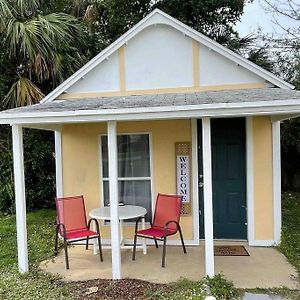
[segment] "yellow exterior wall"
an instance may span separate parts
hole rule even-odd
[[[273,227],[274,227],[273,216],[273,177],[272,154],[272,130],[270,117],[253,117],[253,140],[254,188],[254,240],[273,240],[274,236]]]
[[[107,127],[106,123],[85,124],[64,125],[62,132],[63,180],[64,196],[80,194],[85,195],[87,211],[100,205],[100,189],[99,134],[106,134]],[[124,122],[118,123],[118,133],[129,133],[140,132],[151,133],[152,141],[152,161],[154,197],[159,193],[176,193],[175,158],[175,142],[191,141],[191,125],[189,120],[172,120],[166,121]],[[254,176],[253,180],[254,186],[254,240],[273,240],[273,191],[272,152],[272,134],[271,121],[269,117],[253,117],[253,166]],[[192,216],[183,216],[181,222],[185,239],[193,239],[193,223]],[[125,229],[125,238],[131,238],[133,233],[133,225],[128,225]],[[109,226],[102,226],[102,232],[105,238],[109,238]]]
[[[83,194],[85,198],[87,211],[100,206],[100,197],[101,193],[100,188],[99,135],[107,133],[107,127],[106,123],[94,123],[89,124],[80,124],[64,125],[62,132],[63,181],[64,196]],[[122,122],[118,123],[118,133],[129,133],[140,132],[151,133],[152,137],[152,157],[154,189],[153,194],[156,198],[157,193],[168,193],[172,194],[176,193],[175,152],[175,142],[191,142],[191,124],[190,120],[173,120],[169,121]],[[185,239],[193,239],[193,231],[192,216],[184,216],[180,219]],[[128,225],[125,229],[124,233],[126,238],[133,238],[133,226]],[[109,226],[102,226],[101,229],[104,238],[109,238]],[[176,239],[180,238],[175,236]]]

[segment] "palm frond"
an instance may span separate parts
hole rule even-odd
[[[30,80],[27,78],[23,77],[19,77],[15,83],[12,86],[8,93],[4,99],[4,105],[8,108],[34,104],[39,102],[43,97],[44,96],[40,89]]]
[[[10,4],[7,0],[0,0],[0,33],[5,29],[6,25],[7,22],[9,18],[13,17],[12,9],[13,11],[13,9]]]
[[[18,15],[22,16],[22,17],[26,16],[27,17],[33,14],[37,11],[41,4],[41,1],[39,0],[16,0],[12,1]]]

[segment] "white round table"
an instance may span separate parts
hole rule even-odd
[[[132,248],[132,246],[125,246],[125,242],[123,236],[123,220],[131,219],[145,216],[147,214],[147,210],[144,207],[131,205],[126,205],[122,206],[118,206],[118,211],[120,223],[120,243],[122,248]],[[103,220],[110,220],[110,207],[106,206],[107,207],[102,207],[93,209],[89,212],[89,216],[96,219]],[[144,255],[147,251],[145,239],[143,239],[142,245],[138,248],[142,247]],[[142,229],[145,229],[145,220],[143,217],[142,222]],[[94,253],[97,253],[97,247],[94,247]]]
[[[143,207],[131,205],[125,205],[123,206],[118,206],[119,219],[122,220],[130,219],[139,217],[144,216],[147,214],[147,210]],[[93,218],[105,220],[110,220],[110,207],[104,207],[92,209],[89,213],[89,216]]]

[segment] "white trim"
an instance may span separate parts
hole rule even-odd
[[[250,243],[249,241],[249,246],[265,247],[270,247],[275,246],[275,241],[273,240],[254,240]]]
[[[197,119],[191,119],[191,126],[192,148],[192,188],[193,200],[192,204],[193,226],[193,233],[194,241],[196,245],[199,245],[199,205],[198,184],[198,136],[197,123]]]
[[[98,163],[99,169],[99,179],[100,193],[100,197],[99,201],[100,207],[104,207],[104,196],[103,179],[103,175],[102,158],[102,142],[101,138],[103,135],[104,134],[99,134],[98,138],[98,142],[99,148],[98,147],[99,155],[99,159]],[[102,223],[105,224],[105,222]]]
[[[111,251],[112,255],[112,276],[114,280],[121,279],[121,260],[120,237],[120,231],[118,209],[118,165],[117,134],[117,123],[114,121],[112,121],[107,123],[108,135],[108,154],[109,180],[109,195],[110,199],[111,233],[111,241],[112,247]]]
[[[276,245],[280,244],[281,236],[281,218],[282,220],[281,211],[281,156],[280,133],[280,121],[275,121],[277,122],[272,122],[272,132],[273,162],[273,199],[274,221],[274,240]]]
[[[214,277],[214,250],[213,227],[213,214],[212,191],[212,165],[211,132],[211,127],[210,118],[202,118],[202,139],[203,147],[202,145],[203,161],[203,180],[204,212],[204,221],[205,243],[205,267],[206,275],[210,277]]]
[[[52,124],[90,122],[105,122],[113,120],[119,121],[148,120],[175,119],[200,118],[203,117],[220,117],[262,115],[281,115],[293,113],[300,113],[300,99],[296,100],[288,100],[263,101],[236,103],[221,103],[194,105],[154,107],[131,108],[113,109],[85,110],[78,110],[59,112],[48,112],[12,113],[2,112],[0,115],[0,124],[34,124],[43,123]]]
[[[151,180],[151,176],[149,177],[118,177],[118,180],[121,181],[140,181]],[[109,181],[109,178],[107,177],[103,177],[102,180],[105,181]]]
[[[27,128],[40,130],[51,131],[61,131],[62,127],[61,125],[53,125],[45,124],[33,125],[29,124],[27,125],[23,125],[23,128]]]
[[[271,117],[271,121],[274,122],[279,121],[283,121],[299,117],[300,115],[298,114],[288,114],[284,115],[276,115]]]
[[[149,132],[149,142],[150,160],[150,166],[151,184],[151,194],[152,202],[151,200],[152,206],[151,205],[152,211],[152,220],[154,216],[154,215],[156,200],[156,195],[155,186],[154,179],[155,181],[154,172],[154,167],[153,150],[153,137],[151,132]],[[146,239],[144,239],[144,242],[146,242]]]
[[[253,148],[253,121],[252,117],[247,117],[246,120],[246,162],[247,176],[246,180],[247,190],[247,229],[248,241],[250,245],[254,240],[254,172],[253,167],[254,169]]]
[[[125,133],[117,133],[117,136],[124,135],[148,135],[149,146],[150,166],[150,177],[118,177],[118,182],[121,181],[146,181],[146,180],[150,181],[151,195],[151,206],[152,216],[154,213],[155,201],[154,194],[155,196],[154,189],[154,175],[153,168],[152,137],[152,133],[150,132],[127,132]],[[101,192],[100,207],[104,206],[104,189],[103,182],[105,181],[109,181],[109,178],[105,177],[103,177],[102,162],[102,144],[101,137],[104,136],[108,136],[105,134],[101,134],[100,133],[98,142],[99,148],[99,165],[98,163],[100,170],[100,188]],[[130,225],[135,224],[130,222],[126,222],[126,225]]]
[[[63,197],[63,172],[62,153],[62,135],[60,131],[55,131],[55,160],[56,180],[56,195],[59,199],[59,197]]]
[[[52,101],[89,72],[99,64],[124,45],[129,42],[130,39],[146,28],[150,26],[159,24],[168,25],[176,29],[191,38],[206,46],[239,65],[249,70],[255,74],[263,78],[276,86],[287,89],[293,89],[294,86],[284,81],[278,77],[248,60],[228,49],[223,46],[172,17],[158,9],[156,9],[148,15],[113,43],[92,59],[84,66],[60,85],[53,91],[46,96],[41,102],[47,102]]]
[[[15,191],[16,213],[17,240],[18,262],[19,273],[24,273],[29,271],[28,260],[27,232],[26,221],[26,209],[25,186],[24,166],[23,143],[23,138],[22,127],[17,125],[13,125],[12,128],[13,150],[14,182]]]

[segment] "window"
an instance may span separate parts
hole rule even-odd
[[[147,209],[147,216],[151,218],[151,182],[150,161],[149,134],[127,134],[125,135],[118,135],[117,139],[118,149],[118,172],[119,194],[119,202],[122,202],[126,205],[136,205],[144,207]],[[109,194],[108,153],[107,136],[102,136],[101,139],[102,167],[102,175],[104,204],[106,207],[109,203]]]

